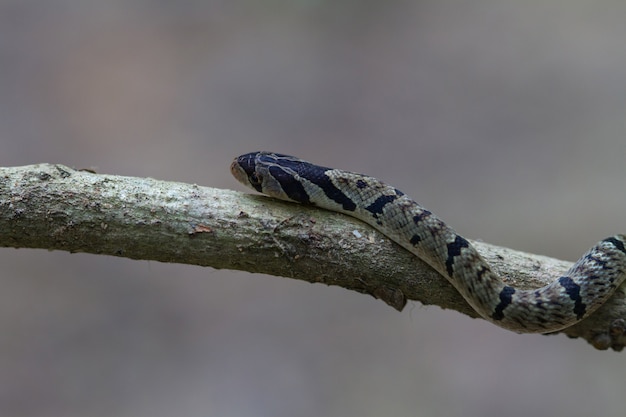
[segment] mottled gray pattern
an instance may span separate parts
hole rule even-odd
[[[521,290],[506,285],[469,242],[460,236],[440,219],[398,190],[374,178],[350,172],[318,166],[291,156],[264,152],[256,152],[237,157],[230,167],[233,174],[243,184],[275,198],[309,204],[350,215],[369,224],[426,262],[452,283],[467,301],[481,316],[499,326],[519,333],[526,332],[546,333],[563,329],[585,318],[605,302],[626,277],[626,235],[617,235],[599,242],[577,261],[570,270],[550,284],[535,290]]]

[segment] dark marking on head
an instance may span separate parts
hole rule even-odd
[[[258,159],[259,163],[269,166],[269,170],[271,174],[279,183],[284,191],[292,200],[307,204],[312,203],[302,184],[294,177],[294,173],[320,187],[328,198],[342,205],[343,210],[354,211],[357,205],[342,192],[333,185],[329,178],[325,173],[332,169],[326,167],[318,166],[308,162],[287,155],[263,152],[248,155],[253,155]]]
[[[445,263],[448,275],[452,278],[453,272],[453,268],[454,258],[460,255],[463,248],[469,247],[469,242],[457,234],[453,242],[447,244],[447,253],[448,255]]]
[[[309,171],[319,171],[323,172],[330,169],[325,167],[318,166],[311,163],[292,156],[282,154],[267,152],[252,153],[258,162],[259,163],[266,166],[273,165],[278,165],[301,175]]]
[[[413,246],[417,246],[420,242],[421,241],[421,237],[419,235],[415,234],[411,237],[410,242]]]
[[[373,216],[377,219],[379,215],[383,213],[383,209],[387,204],[392,202],[397,199],[397,195],[384,195],[379,197],[371,204],[365,208],[367,211],[371,212]]]
[[[619,250],[625,254],[626,254],[626,247],[625,247],[623,242],[614,237],[611,237],[604,239],[603,242],[608,242],[612,244]]]
[[[397,196],[400,197],[404,195],[405,194],[401,191],[395,188],[394,189],[394,190]]]
[[[580,294],[580,286],[574,282],[571,278],[567,277],[561,277],[558,281],[560,285],[564,288],[570,299],[574,301],[574,312],[578,320],[582,319],[586,312],[586,304],[583,303]]]
[[[295,172],[301,177],[320,187],[326,196],[330,199],[341,205],[344,210],[349,211],[353,211],[356,209],[356,205],[353,201],[334,185],[326,173],[330,168],[321,167],[308,163],[303,163],[301,162],[296,165],[292,164]],[[293,183],[298,181],[292,179]]]
[[[269,169],[270,174],[278,181],[285,194],[292,200],[304,204],[311,204],[309,196],[303,186],[299,181],[295,181],[292,176],[280,167],[276,166],[270,166]]]
[[[512,303],[512,295],[516,292],[515,288],[509,286],[505,286],[502,290],[499,295],[500,303],[496,306],[492,315],[492,319],[498,321],[504,319],[504,309]]]

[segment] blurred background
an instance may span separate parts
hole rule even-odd
[[[393,184],[439,215],[466,237],[573,261],[599,239],[624,230],[626,156],[626,3],[619,1],[424,0],[420,1],[193,1],[0,0],[0,166],[14,166],[45,162],[95,169],[101,173],[151,177],[243,191],[227,171],[232,158],[248,151],[269,150],[296,155],[320,164],[368,173]],[[188,266],[36,250],[1,249],[0,254],[0,415],[7,416],[460,416],[623,416],[626,353],[597,352],[583,340],[569,340],[564,336],[516,335],[456,313],[410,303],[402,314],[372,298],[340,289],[279,278]]]

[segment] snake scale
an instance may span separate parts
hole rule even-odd
[[[579,259],[565,274],[540,289],[523,290],[508,286],[491,268],[472,245],[441,220],[397,189],[369,176],[315,165],[291,156],[267,152],[255,152],[240,156],[233,161],[231,171],[237,180],[257,191],[278,199],[312,205],[349,215],[367,223],[430,265],[449,281],[480,316],[501,327],[519,333],[548,333],[564,329],[587,317],[606,301],[626,277],[626,235],[616,235],[600,241]]]

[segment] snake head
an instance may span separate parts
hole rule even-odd
[[[230,167],[232,175],[241,183],[246,186],[254,189],[259,192],[263,192],[262,181],[262,177],[256,171],[256,156],[258,152],[241,155],[234,159]]]
[[[299,193],[293,191],[294,178],[299,178],[299,171],[298,167],[309,164],[296,158],[286,155],[268,152],[253,152],[236,157],[230,167],[232,175],[242,184],[259,192],[278,199],[303,203],[309,203],[308,195],[303,191]]]

